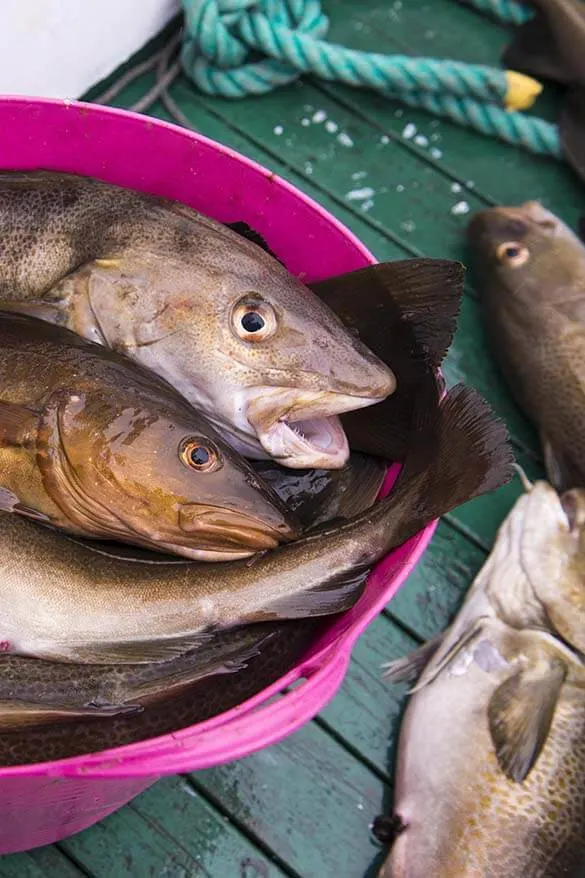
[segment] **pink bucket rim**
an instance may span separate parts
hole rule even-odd
[[[367,609],[363,607],[363,598],[331,626],[304,658],[286,674],[248,700],[216,717],[178,731],[114,748],[59,760],[0,768],[0,778],[26,776],[116,778],[159,775],[199,769],[240,758],[281,740],[313,718],[337,692],[345,674],[355,642],[403,584],[429,545],[438,523],[434,521],[375,566],[368,578],[367,588],[379,588],[377,598]],[[0,105],[10,104],[30,111],[32,105],[63,110],[77,110],[104,117],[116,117],[166,130],[170,135],[191,139],[213,151],[221,153],[253,172],[269,178],[295,198],[300,200],[354,247],[369,265],[378,261],[351,231],[317,202],[283,178],[233,149],[210,138],[168,122],[125,110],[79,101],[16,95],[0,96]],[[399,470],[399,466],[391,466],[380,495],[388,492]],[[292,691],[262,707],[264,703],[301,678],[306,678]],[[227,744],[222,732],[231,733],[231,744]]]

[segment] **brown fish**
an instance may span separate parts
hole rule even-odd
[[[506,379],[519,404],[540,430],[548,478],[559,488],[585,486],[585,290],[585,248],[574,233],[556,217],[536,202],[529,202],[519,207],[493,208],[477,213],[470,222],[468,232],[492,347]]]
[[[173,697],[197,681],[209,676],[238,673],[247,667],[248,660],[259,654],[276,632],[265,630],[265,626],[247,626],[218,634],[196,650],[168,662],[151,664],[102,666],[56,662],[6,655],[0,656],[0,732],[25,726],[67,721],[73,719],[119,715],[140,712],[150,704]]]
[[[439,403],[439,387],[435,384],[422,402],[420,420],[399,479],[388,497],[341,525],[325,526],[315,533],[256,557],[252,562],[230,562],[220,565],[154,564],[113,557],[72,540],[60,539],[49,530],[14,515],[0,515],[0,543],[4,566],[0,580],[0,637],[5,651],[51,659],[106,664],[120,662],[135,663],[166,660],[198,646],[215,630],[253,622],[309,617],[339,612],[353,605],[361,593],[369,569],[380,558],[418,532],[431,521],[460,504],[509,480],[511,455],[504,429],[475,391],[462,387],[453,388]]]
[[[585,492],[577,489],[560,497],[547,482],[538,482],[522,496],[500,528],[492,553],[478,575],[457,617],[444,634],[388,667],[388,677],[398,681],[421,673],[408,704],[400,733],[393,819],[377,821],[375,827],[396,835],[389,857],[379,873],[382,878],[580,878],[585,872]]]
[[[213,427],[164,381],[123,357],[70,331],[31,317],[0,312],[0,507],[76,534],[104,539],[117,539],[199,560],[223,560],[245,557],[293,536],[292,519],[275,493],[258,478],[250,466],[222,440]]]
[[[0,267],[0,298],[20,310],[67,326],[86,337],[120,351],[161,375],[194,405],[201,408],[238,449],[249,457],[270,457],[291,468],[341,468],[350,454],[337,414],[378,402],[393,392],[396,383],[392,372],[346,329],[336,315],[278,261],[238,233],[180,204],[75,175],[37,171],[0,173],[0,237],[3,249]]]

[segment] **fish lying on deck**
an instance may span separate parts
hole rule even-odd
[[[295,535],[293,520],[275,493],[258,478],[251,466],[223,441],[211,424],[160,378],[122,356],[67,330],[29,316],[0,312],[0,507],[78,535],[123,541],[200,560],[224,560],[246,557],[257,551],[270,548]]]
[[[161,375],[194,405],[201,408],[239,451],[250,457],[272,457],[286,467],[343,467],[350,451],[337,415],[381,401],[395,390],[395,378],[389,368],[372,354],[311,291],[272,256],[241,235],[181,204],[72,174],[36,172],[0,172],[0,235],[4,252],[0,268],[0,298],[16,309],[63,325],[92,340],[120,351]]]
[[[396,835],[388,858],[379,874],[381,878],[576,878],[585,874],[585,494],[580,488],[559,496],[548,482],[537,482],[519,499],[500,529],[492,551],[450,628],[409,657],[389,664],[387,674],[394,681],[421,674],[412,691],[400,733],[393,819],[377,819],[374,830]]]
[[[491,344],[504,375],[519,404],[538,428],[544,450],[548,478],[558,489],[585,486],[585,292],[585,246],[567,226],[535,201],[517,207],[496,207],[476,213],[469,224],[468,231]]]

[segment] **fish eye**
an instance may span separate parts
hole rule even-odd
[[[272,336],[277,328],[276,314],[272,306],[260,297],[255,295],[247,295],[238,301],[235,305],[232,312],[232,328],[238,338],[252,343],[263,341]]]
[[[526,263],[530,256],[530,251],[526,246],[518,242],[510,241],[499,245],[496,251],[496,255],[499,261],[508,265],[509,267],[516,268],[520,267]]]
[[[190,469],[207,473],[215,471],[222,466],[219,454],[215,447],[206,440],[195,438],[184,439],[180,446],[179,453],[181,461]]]

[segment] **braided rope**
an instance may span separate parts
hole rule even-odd
[[[407,94],[391,94],[387,96],[399,99],[411,107],[424,109],[438,116],[446,117],[464,127],[470,127],[486,135],[495,136],[511,144],[523,147],[531,152],[560,159],[563,157],[558,127],[550,122],[518,112],[506,111],[492,104],[483,104],[470,99],[456,99],[450,96],[411,92]]]
[[[368,87],[381,91],[427,91],[439,94],[445,93],[484,101],[504,103],[509,86],[505,71],[495,68],[452,61],[361,52],[325,42],[322,38],[328,31],[328,19],[322,13],[319,0],[188,0],[184,0],[186,33],[183,46],[182,60],[183,68],[201,91],[230,98],[265,93],[276,87],[292,81],[304,73],[311,73],[323,79],[341,82],[356,87]],[[251,61],[252,52],[263,54],[269,60]]]
[[[310,73],[325,80],[341,82],[356,87],[369,87],[409,105],[446,117],[457,123],[539,154],[562,158],[558,128],[542,119],[501,108],[510,102],[511,77],[522,78],[499,69],[453,61],[362,52],[326,42],[329,20],[322,10],[320,0],[182,0],[185,13],[185,33],[181,53],[181,64],[187,76],[206,94],[232,98],[263,94],[297,79],[300,75]],[[515,0],[463,0],[479,10],[490,12],[505,22],[520,23],[531,16],[530,9]],[[528,106],[532,97],[516,107]]]

